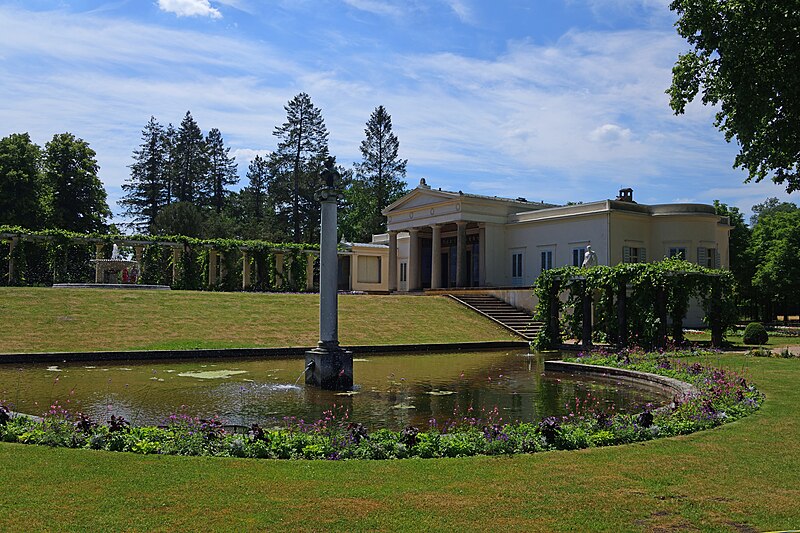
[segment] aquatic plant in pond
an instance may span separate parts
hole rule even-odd
[[[201,419],[183,414],[172,415],[161,427],[135,427],[113,416],[106,424],[97,424],[78,412],[74,416],[56,402],[41,420],[16,416],[0,424],[0,441],[145,453],[292,459],[386,459],[412,457],[426,458],[529,453],[558,449],[565,450],[637,442],[710,428],[745,416],[759,408],[764,396],[740,374],[668,357],[661,353],[626,351],[618,353],[599,352],[581,355],[576,359],[583,363],[621,367],[664,375],[693,384],[698,393],[674,398],[670,405],[657,409],[648,406],[641,413],[618,413],[592,398],[576,399],[568,415],[548,417],[537,423],[504,422],[496,409],[476,413],[472,410],[443,422],[431,420],[425,429],[410,425],[401,430],[379,429],[373,431],[351,419],[348,410],[341,406],[330,409],[312,423],[288,416],[281,425],[271,428],[254,425],[244,432],[227,432],[219,419]]]

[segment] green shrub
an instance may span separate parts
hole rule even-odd
[[[743,343],[749,345],[762,345],[768,343],[768,333],[762,324],[758,322],[751,322],[745,328],[743,336]]]

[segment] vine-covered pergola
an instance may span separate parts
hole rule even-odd
[[[582,347],[589,348],[597,341],[621,348],[637,345],[652,348],[665,347],[671,335],[673,342],[683,342],[683,322],[693,298],[703,306],[711,332],[712,345],[718,347],[722,345],[725,330],[730,326],[735,318],[732,314],[733,306],[727,303],[732,288],[732,277],[728,271],[710,269],[678,259],[667,259],[654,263],[619,264],[615,266],[565,267],[544,271],[537,280],[534,291],[539,300],[535,318],[545,324],[533,344],[538,349],[554,349],[561,345],[564,336],[580,340]]]
[[[181,236],[114,235],[100,234],[85,235],[61,230],[33,231],[18,227],[0,226],[0,285],[35,285],[40,284],[101,282],[101,271],[96,260],[109,260],[114,245],[128,251],[140,267],[140,283],[168,285],[178,289],[211,290],[293,290],[313,290],[315,266],[319,255],[319,244],[274,243],[254,240],[214,239],[205,240]]]

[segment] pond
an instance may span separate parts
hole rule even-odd
[[[351,420],[373,427],[401,428],[409,424],[427,426],[430,418],[441,422],[496,409],[504,421],[535,421],[551,415],[567,415],[577,399],[591,398],[619,411],[639,411],[647,402],[662,403],[668,400],[661,390],[621,383],[613,379],[544,372],[543,355],[485,352],[402,355],[367,355],[354,358],[355,391],[343,393],[303,386],[303,358],[215,360],[172,360],[168,361],[75,363],[52,366],[38,364],[22,365],[0,365],[0,400],[21,413],[40,415],[56,400],[71,412],[83,412],[98,420],[107,420],[112,414],[124,417],[135,424],[161,424],[172,414],[181,413],[206,418],[216,415],[229,425],[271,424],[291,416],[308,421],[318,420],[326,410],[347,411]]]

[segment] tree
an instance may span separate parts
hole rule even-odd
[[[236,184],[239,179],[237,173],[237,165],[233,158],[229,156],[230,148],[226,148],[220,132],[217,128],[212,128],[207,135],[205,142],[207,153],[207,185],[210,204],[218,215],[222,212],[226,197],[229,193],[227,186]]]
[[[321,185],[319,175],[322,163],[328,155],[327,137],[328,133],[320,110],[314,106],[308,94],[300,92],[285,106],[287,121],[275,128],[273,135],[279,139],[277,149],[270,155],[270,164],[271,174],[269,186],[269,193],[276,205],[279,216],[288,222],[291,228],[293,241],[297,243],[302,242],[304,238],[309,241],[315,240],[319,230],[319,205],[314,199],[314,194]]]
[[[50,217],[50,226],[57,228],[79,232],[101,232],[107,230],[106,221],[111,212],[106,202],[107,194],[97,174],[99,170],[95,157],[95,153],[84,140],[77,138],[71,133],[55,134],[53,139],[46,144],[44,152],[44,176],[49,195],[46,203]]]
[[[800,247],[800,208],[790,211],[782,211],[760,217],[753,231],[753,251],[758,260],[753,283],[761,291],[768,309],[766,316],[770,321],[774,316],[773,302],[782,304],[784,318],[787,314],[789,304],[796,304],[800,295],[800,262],[798,258]]]
[[[406,174],[407,160],[398,158],[399,140],[392,130],[392,119],[382,104],[374,110],[366,124],[365,137],[360,146],[363,160],[355,165],[355,177],[351,186],[345,193],[347,206],[342,225],[349,233],[348,237],[354,240],[368,241],[372,234],[386,231],[385,218],[382,213],[383,209],[406,193],[406,184],[403,180]]]
[[[153,228],[153,233],[159,235],[182,235],[192,237],[202,237],[204,233],[204,219],[201,210],[195,205],[189,202],[174,202],[161,210],[155,218]]]
[[[175,145],[175,151],[173,159],[174,169],[174,179],[172,195],[175,200],[202,204],[206,193],[202,189],[202,182],[207,175],[208,165],[207,148],[201,130],[188,110],[178,130]]]
[[[267,196],[267,188],[269,177],[269,169],[268,162],[263,158],[257,155],[249,165],[247,175],[249,185],[244,187],[241,192],[243,196],[246,216],[258,222],[263,221],[265,217]]]
[[[757,294],[753,286],[752,281],[755,274],[756,263],[752,251],[751,245],[752,231],[744,222],[744,216],[738,207],[728,205],[715,200],[714,205],[717,215],[728,217],[732,229],[729,235],[730,270],[735,280],[734,297],[741,314],[757,316]]]
[[[751,227],[755,227],[761,218],[769,216],[778,212],[790,212],[798,209],[796,204],[788,202],[780,202],[777,197],[766,198],[764,202],[754,205],[751,209],[753,213],[750,220]]]
[[[27,132],[20,134],[12,134],[0,140],[0,225],[18,225],[33,229],[39,229],[43,224],[43,218],[41,202],[41,185],[40,168],[41,148],[32,142]]]
[[[800,106],[800,11],[797,0],[673,0],[669,8],[678,13],[677,31],[694,49],[681,55],[673,68],[673,82],[667,92],[671,98],[670,105],[676,114],[683,114],[686,105],[702,91],[702,104],[720,105],[714,125],[723,132],[728,142],[736,136],[740,149],[733,166],[748,170],[748,180],[760,181],[769,175],[775,183],[786,183],[787,191],[791,192],[800,188]]]
[[[134,150],[134,163],[130,165],[131,173],[129,181],[121,186],[126,193],[120,203],[124,209],[124,213],[134,219],[133,225],[140,231],[152,232],[154,221],[160,210],[169,204],[170,185],[169,170],[169,146],[164,128],[152,116],[142,132],[142,142],[138,150]]]

